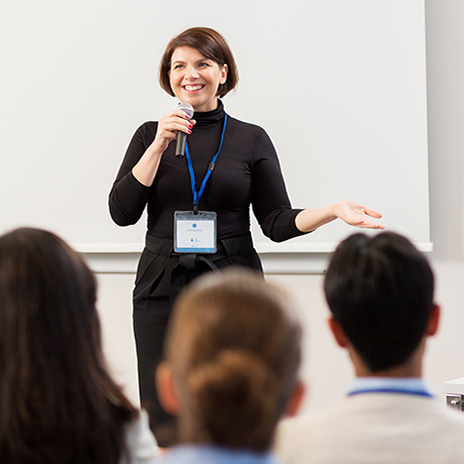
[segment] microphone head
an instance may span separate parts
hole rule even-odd
[[[194,111],[194,110],[193,106],[188,103],[180,103],[177,109],[181,109],[183,111],[187,114],[189,120],[193,117]]]

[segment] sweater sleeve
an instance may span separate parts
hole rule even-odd
[[[148,424],[148,417],[146,411],[142,409],[139,416],[128,424],[125,427],[126,454],[120,459],[118,464],[149,464],[158,462],[161,454],[157,444],[156,440],[151,431]]]
[[[281,242],[297,236],[304,235],[296,226],[295,221],[296,216],[302,209],[292,208],[287,192],[276,151],[269,137],[265,131],[258,127],[259,133],[254,142],[253,153],[254,161],[252,186],[252,203],[253,211],[264,234],[275,242]]]
[[[156,128],[156,123],[145,123],[137,129],[129,145],[113,186],[109,195],[109,208],[110,214],[114,222],[121,226],[125,226],[135,224],[141,217],[147,203],[150,192],[150,187],[145,186],[138,181],[132,174],[132,169],[142,156],[153,139]],[[151,131],[149,124],[155,125]]]

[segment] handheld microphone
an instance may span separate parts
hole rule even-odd
[[[179,158],[183,158],[185,150],[186,138],[187,134],[179,130],[177,134],[176,157]],[[193,116],[194,112],[194,108],[188,103],[180,103],[177,109],[180,109],[187,114],[189,121]]]

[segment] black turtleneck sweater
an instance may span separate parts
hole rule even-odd
[[[301,209],[292,209],[285,187],[276,152],[266,132],[261,127],[236,120],[228,115],[223,145],[214,169],[199,203],[199,209],[205,211],[216,211],[218,240],[247,234],[250,228],[249,207],[251,203],[255,215],[265,235],[274,241],[280,242],[302,234],[295,226],[295,217]],[[180,159],[175,157],[176,141],[172,141],[163,155],[152,187],[147,187],[138,182],[132,174],[132,169],[153,141],[157,130],[157,122],[147,122],[138,128],[131,141],[109,196],[109,207],[112,218],[118,225],[125,226],[138,222],[146,206],[148,213],[148,233],[161,238],[173,239],[173,217],[176,210],[184,211],[192,210],[193,198],[186,157]],[[219,101],[218,109],[209,112],[195,113],[193,117],[197,122],[187,140],[195,173],[197,190],[199,189],[209,163],[219,147],[224,118],[223,103]]]

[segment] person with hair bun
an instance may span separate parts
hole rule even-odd
[[[303,394],[303,387],[298,378],[301,352],[301,327],[289,304],[289,299],[281,290],[267,283],[256,272],[233,269],[200,278],[180,295],[175,305],[166,340],[166,360],[159,365],[157,372],[157,386],[162,403],[169,412],[178,415],[179,446],[171,448],[162,460],[162,464],[175,463],[187,464],[195,462],[264,464],[275,462],[270,452],[277,423],[284,414],[292,414],[296,412]]]
[[[100,326],[96,307],[97,285],[95,277],[80,255],[56,235],[43,229],[21,228],[0,236],[0,463],[20,464],[147,464],[155,462],[159,453],[145,414],[138,412],[108,373],[102,352]]]
[[[250,205],[264,234],[275,242],[281,242],[310,232],[338,218],[351,225],[364,228],[384,228],[370,218],[380,218],[381,214],[355,201],[343,201],[320,207],[306,209],[292,208],[286,189],[277,154],[269,136],[261,127],[238,120],[226,113],[222,99],[238,84],[238,69],[232,52],[225,38],[215,30],[205,27],[193,27],[182,32],[170,41],[161,59],[159,70],[159,80],[162,88],[177,100],[193,107],[193,117],[178,107],[160,118],[159,122],[149,121],[139,127],[131,140],[109,196],[109,212],[117,225],[126,226],[137,223],[146,207],[148,215],[145,247],[139,262],[133,295],[135,340],[137,352],[140,396],[142,404],[150,413],[151,425],[162,445],[161,430],[171,420],[160,407],[153,384],[155,367],[162,358],[162,347],[173,301],[182,287],[203,273],[233,265],[263,271],[260,259],[254,247],[250,231]],[[176,138],[188,134],[184,157],[177,157]],[[202,227],[193,230],[197,218],[201,219]],[[305,117],[296,111],[294,117]]]

